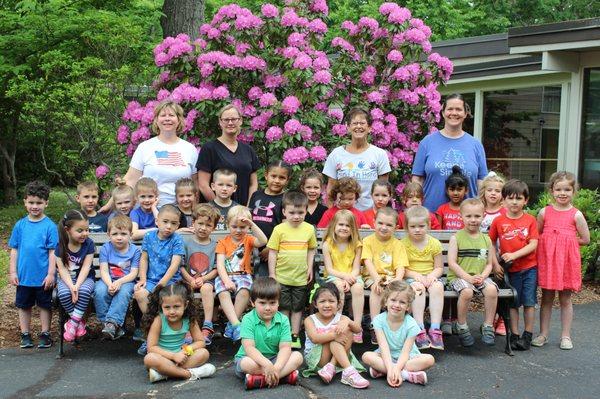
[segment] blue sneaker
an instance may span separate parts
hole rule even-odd
[[[239,325],[232,327],[232,336],[231,338],[233,341],[237,341],[241,339],[241,324],[237,324]]]
[[[223,335],[226,338],[232,339],[233,335],[233,327],[230,322],[227,322]]]
[[[145,356],[147,353],[147,346],[146,342],[143,342],[137,351],[138,354],[142,356]]]
[[[146,341],[145,340],[145,337],[143,332],[141,328],[136,328],[134,331],[132,339],[135,341],[142,342]]]

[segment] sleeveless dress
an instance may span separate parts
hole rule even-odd
[[[575,222],[575,214],[579,211],[573,207],[569,210],[559,211],[548,205],[545,209],[543,231],[540,238],[537,250],[538,270],[538,284],[541,288],[551,290],[567,290],[580,291],[582,282],[581,271],[581,259]]]

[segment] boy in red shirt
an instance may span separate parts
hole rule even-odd
[[[513,349],[522,350],[530,349],[533,329],[536,300],[537,278],[537,269],[536,250],[538,242],[538,233],[536,219],[523,210],[529,199],[528,185],[520,180],[511,180],[502,188],[502,195],[507,212],[495,218],[490,227],[489,234],[492,242],[499,241],[499,245],[501,257],[504,262],[512,262],[509,271],[509,278],[511,285],[517,290],[518,298],[511,310],[511,345]],[[519,314],[518,310],[520,306],[524,307],[524,320],[525,328],[521,337],[518,332]]]

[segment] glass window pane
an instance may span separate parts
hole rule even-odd
[[[581,142],[580,172],[579,177],[583,187],[593,189],[600,188],[600,145],[597,143],[600,138],[600,68],[585,69],[584,80],[583,105]]]

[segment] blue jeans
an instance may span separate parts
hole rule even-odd
[[[122,284],[120,289],[112,297],[108,292],[108,286],[101,280],[97,280],[95,288],[95,296],[94,300],[97,318],[103,322],[113,322],[119,326],[123,326],[125,318],[134,289],[134,283],[130,282]]]

